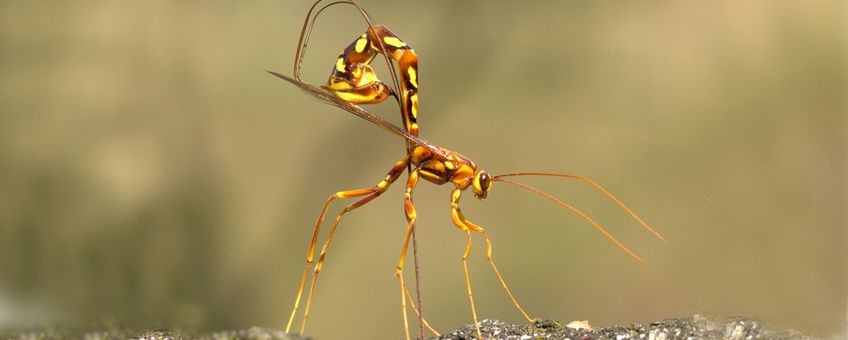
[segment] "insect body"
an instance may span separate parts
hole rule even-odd
[[[418,136],[418,62],[415,51],[383,25],[375,24],[366,11],[350,0],[335,1],[314,11],[321,0],[317,1],[307,14],[296,53],[293,78],[273,71],[268,72],[295,85],[309,95],[323,102],[343,109],[405,139],[408,152],[388,172],[384,178],[371,188],[342,191],[330,195],[320,212],[312,237],[294,306],[286,328],[288,333],[300,304],[308,271],[313,265],[319,231],[331,202],[337,199],[358,198],[355,202],[348,205],[336,216],[313,269],[313,275],[300,329],[302,334],[305,328],[318,276],[323,266],[331,240],[343,216],[381,195],[398,179],[405,170],[409,170],[404,199],[407,230],[396,272],[400,286],[405,336],[410,339],[405,302],[409,300],[413,311],[419,313],[405,285],[402,271],[406,253],[417,215],[412,200],[412,193],[421,178],[438,185],[450,183],[453,187],[450,199],[451,219],[454,225],[466,235],[466,248],[461,258],[464,270],[468,298],[478,337],[482,337],[479,327],[466,263],[471,249],[472,232],[480,233],[485,241],[487,259],[506,293],[522,316],[530,322],[538,320],[529,316],[517,302],[501,275],[492,258],[492,246],[486,230],[465,218],[459,206],[462,193],[470,187],[476,198],[486,198],[495,182],[502,182],[523,188],[542,196],[574,212],[590,223],[611,241],[639,262],[645,263],[640,257],[621,243],[588,216],[577,209],[537,189],[505,178],[520,176],[545,176],[575,179],[591,185],[614,201],[646,229],[662,240],[662,237],[620,201],[595,182],[580,176],[558,173],[510,173],[493,176],[482,170],[470,159],[455,152],[435,146]],[[325,9],[336,4],[349,4],[356,7],[368,24],[368,29],[347,46],[336,61],[327,84],[320,87],[309,84],[301,79],[300,68],[307,43],[316,18]],[[389,97],[397,98],[404,125],[402,129],[363,109],[359,104],[381,103]],[[370,64],[378,54],[382,54],[387,62],[394,87],[379,80]]]
[[[417,77],[418,59],[413,49],[383,25],[377,25],[370,28],[347,47],[338,58],[327,85],[323,87],[330,91],[343,100],[356,104],[368,104],[381,102],[390,96],[396,96],[388,85],[378,80],[370,64],[377,53],[382,53],[396,62],[400,71],[402,79],[400,86],[400,100],[405,130],[413,135],[418,135],[417,117],[418,97],[418,84]]]

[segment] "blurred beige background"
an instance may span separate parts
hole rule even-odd
[[[848,292],[846,64],[846,5],[840,1],[581,2],[361,1],[371,14],[415,47],[421,59],[421,132],[428,140],[466,155],[491,172],[546,171],[582,174],[602,183],[667,237],[668,245],[651,238],[618,207],[584,184],[554,179],[525,180],[586,211],[651,263],[643,269],[576,216],[528,192],[498,184],[485,202],[465,197],[464,214],[491,231],[497,263],[520,302],[534,316],[563,320],[587,319],[595,325],[645,321],[697,313],[711,316],[746,315],[762,318],[775,328],[795,328],[822,336],[844,333]],[[287,84],[264,73],[264,68],[289,73],[301,23],[310,2],[276,1],[123,1],[43,2],[2,0],[0,10],[0,326],[115,320],[139,327],[160,325],[206,330],[260,326],[283,328],[291,306],[314,220],[330,192],[373,186],[402,154],[403,141],[341,111],[315,102]],[[371,334],[384,325],[403,334],[394,268],[403,238],[402,187],[398,184],[378,200],[349,216],[338,231],[320,281],[307,332],[324,340],[360,333]],[[465,239],[449,221],[448,188],[423,183],[416,192],[425,307],[429,320],[443,332],[471,322],[460,261]],[[350,8],[336,7],[319,20],[303,71],[311,82],[324,83],[338,52],[366,28]],[[476,237],[470,267],[479,317],[521,321],[486,264],[481,240]],[[400,122],[394,105],[370,107],[393,122]]]

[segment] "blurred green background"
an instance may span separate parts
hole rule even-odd
[[[651,237],[613,203],[584,184],[560,179],[525,179],[587,212],[651,263],[642,268],[574,214],[518,188],[496,185],[486,202],[466,196],[462,203],[467,217],[489,229],[497,263],[520,302],[534,316],[563,320],[587,319],[594,325],[651,320],[697,313],[715,316],[742,314],[762,318],[776,328],[794,328],[824,336],[844,333],[848,298],[848,180],[846,10],[845,1],[576,2],[406,1],[361,1],[374,17],[414,46],[421,59],[421,135],[432,142],[467,155],[489,172],[550,171],[585,175],[602,183],[668,238],[667,245]],[[371,187],[402,154],[403,141],[339,110],[314,102],[292,86],[263,72],[265,68],[289,73],[307,1],[119,1],[51,2],[2,0],[0,10],[0,326],[115,320],[140,327],[161,325],[206,330],[260,326],[283,328],[290,310],[315,219],[326,196],[338,190]],[[401,184],[345,219],[331,247],[307,332],[324,340],[374,332],[384,326],[402,336],[397,283],[393,275],[404,232]],[[422,183],[416,191],[425,307],[428,319],[443,332],[471,322],[460,258],[466,239],[449,221],[448,188]],[[324,83],[340,50],[366,29],[351,7],[336,7],[320,18],[303,69],[312,83]],[[470,264],[479,317],[521,321],[485,262],[481,238],[476,237]],[[399,123],[395,105],[381,104],[369,109]]]

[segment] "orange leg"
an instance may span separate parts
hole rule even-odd
[[[406,218],[408,222],[407,232],[406,233],[401,255],[396,270],[395,275],[399,280],[401,291],[402,312],[404,324],[404,331],[406,339],[410,339],[408,326],[408,322],[406,310],[406,288],[403,276],[403,267],[406,254],[416,218],[416,214],[414,206],[411,199],[412,192],[417,183],[419,176],[419,170],[415,169],[410,172],[406,188],[404,205]],[[412,303],[410,304],[414,306],[416,304]]]
[[[395,164],[388,173],[385,179],[370,189],[362,189],[338,192],[330,196],[325,203],[317,220],[306,259],[306,263],[302,274],[297,295],[286,329],[286,333],[289,332],[300,303],[307,273],[313,261],[316,244],[321,225],[325,217],[329,206],[332,201],[338,198],[350,198],[366,196],[354,203],[349,205],[338,214],[324,244],[318,261],[313,272],[313,277],[301,326],[300,333],[304,332],[318,275],[323,265],[330,242],[341,219],[345,214],[367,203],[382,194],[402,173],[405,169],[409,161],[409,157],[406,156]]]
[[[486,249],[487,259],[505,291],[512,302],[518,310],[528,322],[533,323],[539,321],[539,319],[530,317],[522,308],[514,297],[501,275],[492,258],[492,249],[491,242],[486,231],[481,227],[474,224],[466,219],[459,208],[457,206],[457,212],[460,220],[470,229],[481,233],[486,241]]]
[[[406,288],[404,283],[403,289],[404,293],[412,308],[416,315],[420,316],[420,312],[416,306],[416,305],[410,294],[408,289]],[[431,326],[427,320],[422,317],[422,320],[425,326],[437,337],[441,335],[440,333]]]
[[[482,339],[482,335],[480,330],[471,288],[469,274],[467,266],[467,258],[470,252],[471,246],[471,240],[470,227],[463,222],[460,217],[458,204],[461,194],[461,190],[457,188],[451,192],[451,215],[453,223],[461,230],[467,234],[467,243],[465,251],[462,257],[462,261],[465,277],[467,292],[471,308],[473,320],[476,330],[478,339]]]
[[[406,299],[409,299],[410,305],[417,315],[420,315],[405,285],[403,275],[403,267],[405,262],[405,258],[416,219],[416,213],[411,196],[419,178],[419,173],[417,169],[410,172],[405,194],[405,213],[408,224],[407,230],[402,251],[395,274],[400,281],[403,319],[404,319],[404,329],[406,338],[409,339],[408,321],[406,311]],[[424,324],[436,335],[440,335],[436,330],[432,328],[426,320],[423,320]]]
[[[458,205],[461,194],[461,189],[453,189],[451,197],[452,221],[457,227],[466,232],[468,236],[466,251],[463,257],[463,262],[466,278],[466,283],[468,291],[469,299],[472,305],[472,312],[479,338],[481,336],[477,320],[471,292],[466,260],[470,247],[471,240],[470,235],[470,231],[480,232],[483,235],[486,242],[486,249],[487,259],[505,291],[515,306],[527,321],[533,323],[539,319],[530,317],[517,302],[501,275],[492,258],[492,249],[491,242],[486,231],[481,227],[467,220],[462,213]]]

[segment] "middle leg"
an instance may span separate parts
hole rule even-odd
[[[401,292],[402,312],[404,324],[404,331],[406,339],[410,339],[406,309],[406,296],[407,292],[403,275],[403,266],[405,261],[405,257],[416,220],[416,212],[411,198],[412,192],[417,183],[419,176],[419,169],[410,171],[404,198],[404,208],[405,214],[408,224],[401,255],[396,270],[395,275],[399,280]],[[411,303],[412,307],[416,304]]]
[[[406,288],[403,276],[403,269],[406,254],[415,223],[416,219],[416,214],[412,199],[412,192],[417,184],[419,177],[419,171],[416,169],[410,172],[405,194],[404,207],[405,214],[408,224],[404,242],[400,258],[396,270],[395,275],[400,281],[402,309],[404,324],[405,335],[409,340],[408,321],[406,311],[406,299],[408,299],[412,308],[416,314],[420,315],[420,311],[416,308],[408,289]],[[423,322],[431,332],[438,336],[440,335],[425,319]]]

